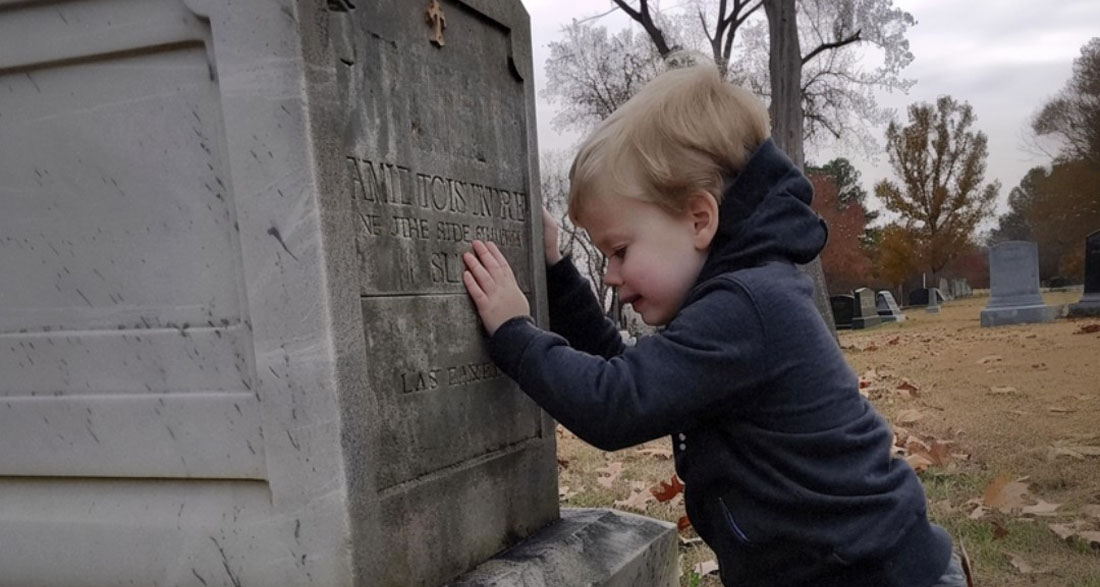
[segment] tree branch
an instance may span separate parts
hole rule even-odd
[[[831,43],[823,43],[802,58],[802,64],[804,65],[822,52],[827,50],[839,48],[844,46],[861,40],[861,30],[858,30],[848,37]]]
[[[648,8],[648,4],[647,0],[641,0],[639,9],[634,9],[624,0],[613,0],[620,8],[634,20],[640,24],[650,37],[658,51],[662,59],[666,58],[672,51],[667,42],[662,31],[653,21]]]

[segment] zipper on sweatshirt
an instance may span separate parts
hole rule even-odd
[[[724,513],[729,526],[732,529],[739,539],[747,544],[752,544],[752,542],[739,527],[730,510],[725,503],[723,497],[718,499]]]

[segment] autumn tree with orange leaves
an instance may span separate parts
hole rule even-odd
[[[860,245],[867,223],[867,217],[861,205],[857,202],[842,203],[835,180],[822,171],[811,171],[809,175],[814,191],[813,208],[826,222],[829,232],[828,241],[820,256],[826,280],[832,292],[845,292],[867,285],[871,276],[872,262]]]
[[[893,231],[894,245],[911,246],[915,249],[893,260],[898,263],[904,257],[915,263],[911,271],[929,271],[934,278],[952,259],[973,248],[974,231],[980,222],[991,215],[1000,184],[996,181],[983,185],[988,153],[986,134],[972,129],[976,118],[970,105],[944,95],[935,104],[917,103],[908,108],[909,124],[904,126],[892,121],[886,132],[888,158],[900,183],[884,180],[875,185],[875,194],[889,210],[901,216],[900,223]]]

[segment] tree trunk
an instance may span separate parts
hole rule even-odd
[[[773,138],[799,168],[804,168],[803,131],[803,112],[801,98],[801,77],[802,59],[797,26],[795,0],[765,0],[764,5],[769,25],[770,45],[769,67],[772,94],[770,108]],[[828,295],[828,291],[819,257],[801,267],[811,278],[814,284],[814,301],[825,323],[835,336],[835,326]]]

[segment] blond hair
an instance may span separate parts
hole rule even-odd
[[[690,195],[704,189],[721,203],[724,185],[743,168],[749,155],[770,136],[768,115],[763,103],[748,91],[724,82],[713,65],[697,65],[667,71],[657,76],[633,97],[604,120],[582,144],[570,170],[569,217],[577,223],[585,204],[598,197],[615,196],[630,197],[657,204],[676,214],[683,211]]]

